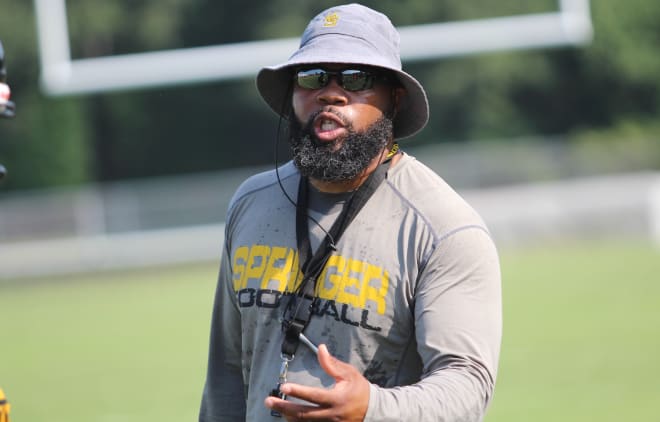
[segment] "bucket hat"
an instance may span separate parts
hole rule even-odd
[[[258,72],[256,82],[258,91],[267,104],[278,114],[286,120],[291,101],[289,88],[292,81],[292,70],[302,65],[335,63],[371,66],[387,70],[396,76],[407,93],[402,100],[399,110],[394,119],[394,138],[399,139],[411,136],[420,131],[428,123],[429,109],[426,93],[420,83],[413,77],[402,70],[399,44],[400,36],[388,17],[381,13],[359,4],[348,4],[327,9],[316,16],[310,22],[301,37],[299,49],[293,53],[287,61],[278,65],[265,67]]]

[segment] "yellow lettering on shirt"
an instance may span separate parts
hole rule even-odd
[[[372,264],[338,255],[331,255],[319,278],[315,293],[320,299],[331,300],[364,310],[370,303],[380,315],[385,313],[387,306],[386,298],[389,286],[389,275],[383,268]],[[295,249],[279,246],[254,245],[238,247],[233,253],[233,287],[235,291],[247,288],[250,280],[257,280],[260,289],[294,292],[302,281],[298,263],[299,255]]]
[[[385,313],[386,307],[386,300],[389,284],[389,277],[387,271],[380,267],[372,265],[367,265],[363,275],[363,285],[361,291],[363,298],[364,296],[363,308],[368,300],[375,303],[377,307],[377,312],[381,315]],[[371,281],[380,281],[380,285],[378,288],[374,287],[374,283]]]
[[[232,278],[234,291],[238,291],[247,286],[247,280],[245,276],[245,271],[248,257],[250,252],[250,248],[246,246],[241,246],[236,249],[234,253],[233,262],[233,271]]]
[[[331,300],[336,299],[339,288],[343,285],[343,273],[346,266],[346,258],[340,256],[334,255],[329,257],[329,258],[324,269],[320,275],[316,293],[319,298]]]
[[[272,247],[264,273],[261,282],[261,289],[277,290],[283,292],[287,286],[291,277],[294,260],[294,251],[288,248],[282,247]]]
[[[287,292],[292,292],[296,291],[303,280],[302,274],[300,270],[299,261],[299,255],[296,250],[291,249],[292,258],[291,265],[291,270],[289,276],[287,287]]]
[[[242,288],[247,287],[248,281],[252,279],[261,280],[265,271],[271,249],[269,246],[263,245],[253,245],[250,249],[250,255],[249,255],[245,272],[245,280],[242,285]]]
[[[368,301],[375,303],[378,314],[384,314],[386,307],[386,298],[389,285],[388,273],[380,267],[361,261],[334,255],[330,257],[323,272],[320,276],[316,294],[323,299],[334,300],[340,303],[345,303],[364,310]]]
[[[363,263],[360,261],[348,259],[348,264],[344,272],[342,280],[342,285],[337,294],[337,302],[349,304],[357,308],[364,308],[364,301],[361,292],[361,281],[359,277],[363,275],[362,271]]]

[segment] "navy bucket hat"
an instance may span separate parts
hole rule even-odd
[[[256,81],[258,91],[265,101],[277,114],[286,119],[291,101],[289,87],[292,80],[292,69],[304,65],[331,63],[373,66],[387,70],[397,77],[406,92],[394,121],[394,138],[399,139],[411,136],[420,131],[428,123],[429,109],[426,93],[420,83],[410,75],[402,70],[399,49],[399,34],[387,16],[364,6],[357,4],[349,4],[326,9],[311,20],[301,38],[299,49],[284,63],[278,65],[265,67],[259,71]]]

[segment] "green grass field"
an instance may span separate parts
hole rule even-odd
[[[195,420],[204,378],[210,314],[217,270],[215,264],[88,275],[44,280],[0,281],[0,382],[13,406],[11,422],[129,422]],[[604,242],[548,246],[502,252],[505,323],[501,363],[496,394],[486,422],[536,421],[657,421],[656,403],[660,392],[660,251],[643,244]]]

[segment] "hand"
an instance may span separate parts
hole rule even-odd
[[[318,361],[324,371],[335,379],[335,385],[329,389],[311,387],[290,383],[286,383],[281,386],[281,391],[288,396],[295,397],[311,403],[305,404],[289,402],[275,397],[267,397],[265,401],[266,407],[279,412],[290,422],[303,420],[326,421],[363,421],[366,413],[369,400],[370,384],[356,368],[331,356],[326,346],[323,344],[319,346]]]

